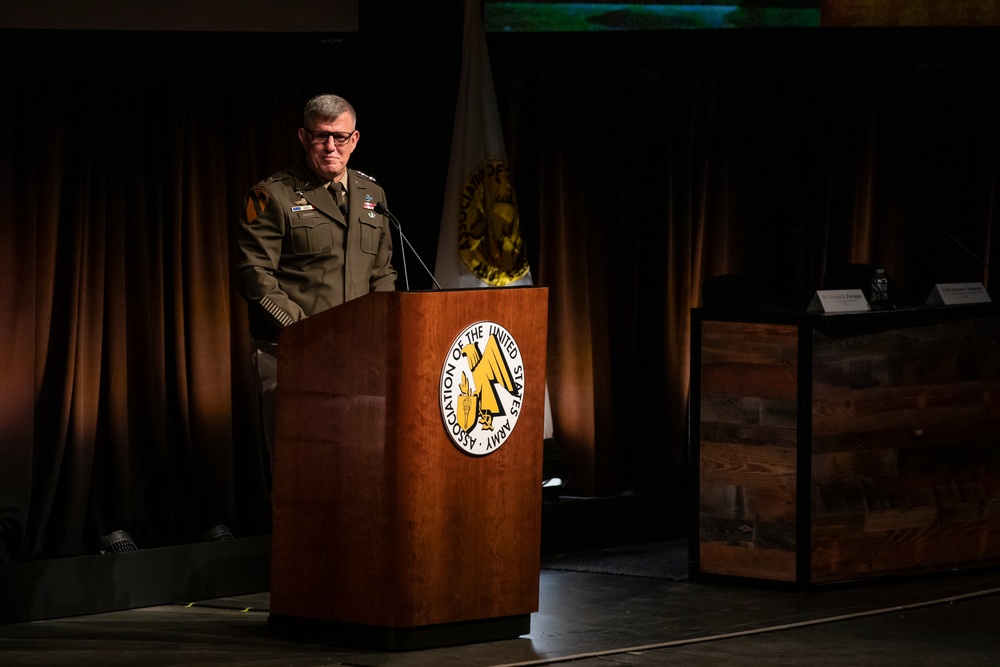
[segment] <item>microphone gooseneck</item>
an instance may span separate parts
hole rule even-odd
[[[377,202],[373,209],[377,214],[385,215],[396,228],[401,240],[410,250],[420,263],[433,282],[437,289],[443,289],[432,273],[428,268],[421,258],[419,254],[401,230],[401,226],[397,218],[386,208],[382,202]],[[409,285],[408,276],[406,270],[405,246],[401,250],[404,275],[404,279],[407,291],[409,291]]]
[[[401,240],[405,240],[399,224],[395,217],[384,206],[381,202],[377,202],[374,207],[374,211],[379,214],[384,215],[395,225],[400,236]],[[410,291],[410,288],[406,263],[406,257],[405,246],[401,243],[400,251],[400,255],[402,262],[402,266],[406,291]]]

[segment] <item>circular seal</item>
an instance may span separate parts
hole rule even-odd
[[[445,429],[453,443],[462,451],[473,456],[483,456],[493,453],[505,443],[513,430],[523,406],[524,368],[519,348],[513,337],[503,326],[491,321],[480,321],[468,327],[457,336],[449,348],[443,364],[439,386],[439,398],[441,415]]]
[[[519,219],[510,168],[504,161],[489,159],[481,162],[469,177],[462,188],[458,218],[459,255],[464,263],[474,275],[484,282],[494,286],[505,286],[525,276],[530,269],[524,242],[520,232]]]

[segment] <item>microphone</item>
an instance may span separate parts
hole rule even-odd
[[[374,207],[374,211],[379,214],[384,215],[391,221],[396,228],[402,241],[407,246],[423,267],[425,271],[430,277],[437,289],[442,289],[432,272],[428,268],[419,255],[416,250],[403,233],[398,219],[384,206],[382,202],[377,202]],[[406,270],[405,247],[401,248],[401,255],[403,264],[404,276],[407,291],[409,291],[409,286],[408,275]]]

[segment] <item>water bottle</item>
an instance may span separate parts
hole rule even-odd
[[[889,284],[884,269],[877,269],[871,284],[870,298],[869,300],[870,304],[873,309],[887,309],[892,308],[889,292]]]

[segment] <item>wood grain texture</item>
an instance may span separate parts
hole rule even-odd
[[[403,628],[529,614],[537,610],[540,550],[542,437],[544,400],[547,290],[521,288],[420,293],[373,293],[287,328],[279,345],[279,401],[273,496],[274,516],[271,609],[276,614],[389,628]],[[450,441],[440,414],[438,392],[442,367],[453,340],[468,326],[485,319],[505,326],[518,344],[525,367],[524,403],[517,424],[501,448],[483,458],[467,455]]]
[[[706,321],[702,325],[699,443],[699,569],[702,573],[793,581],[795,577],[795,553],[797,411],[798,331],[796,326]]]
[[[844,336],[814,335],[813,355],[812,416],[812,581],[821,582],[953,567],[960,564],[1000,560],[1000,525],[991,510],[1000,502],[996,480],[1000,480],[1000,322],[996,318],[968,319]]]
[[[1000,318],[994,308],[975,311],[937,309],[882,317],[806,318],[794,325],[702,320],[700,362],[698,453],[699,514],[698,567],[701,572],[811,585],[1000,563]],[[808,492],[809,526],[798,526],[796,487],[804,482]],[[797,397],[811,409],[805,441],[799,443]],[[809,360],[808,386],[800,387],[795,361]],[[807,456],[809,480],[799,480],[798,456]],[[811,344],[808,350],[796,349],[801,326]],[[809,562],[808,571],[796,573],[797,564]]]

